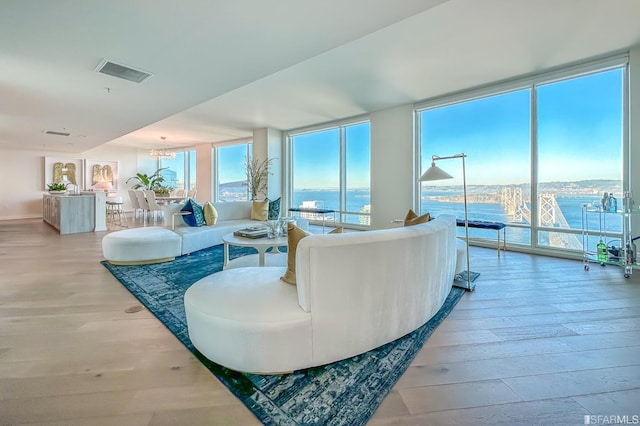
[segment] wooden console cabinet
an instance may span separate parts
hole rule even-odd
[[[98,193],[94,194],[69,195],[45,194],[43,197],[43,221],[57,229],[61,235],[66,234],[100,231],[106,229],[105,222],[105,212],[106,206],[104,193]]]

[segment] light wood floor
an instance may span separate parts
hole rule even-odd
[[[506,424],[584,424],[584,415],[639,415],[640,387],[640,270],[626,280],[619,268],[593,266],[585,273],[580,262],[508,252],[498,259],[494,249],[472,248],[472,269],[481,273],[476,290],[466,295],[430,339],[370,421],[371,425]],[[0,424],[97,425],[258,425],[254,416],[147,310],[127,314],[125,310],[139,303],[101,264],[100,240],[106,232],[60,236],[39,220],[0,222]]]

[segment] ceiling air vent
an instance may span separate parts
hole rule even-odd
[[[55,131],[48,130],[44,131],[44,133],[49,135],[66,136],[70,136],[70,133],[66,132],[61,132]]]
[[[139,83],[153,75],[151,73],[120,64],[104,59],[103,59],[97,67],[95,71],[105,74],[120,78],[134,82]]]

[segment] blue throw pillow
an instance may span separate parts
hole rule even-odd
[[[281,201],[281,197],[277,198],[279,199],[273,200],[274,201],[269,200],[268,217],[269,220],[276,220],[279,218],[280,212]]]
[[[190,226],[197,227],[205,225],[205,221],[202,206],[196,203],[193,199],[189,199],[181,210],[182,211],[189,212],[193,213],[188,215],[183,216],[184,222]]]

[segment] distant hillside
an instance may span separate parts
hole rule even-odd
[[[244,181],[239,181],[227,182],[219,185],[220,189],[239,188],[245,187],[247,186],[247,182],[243,180]]]

